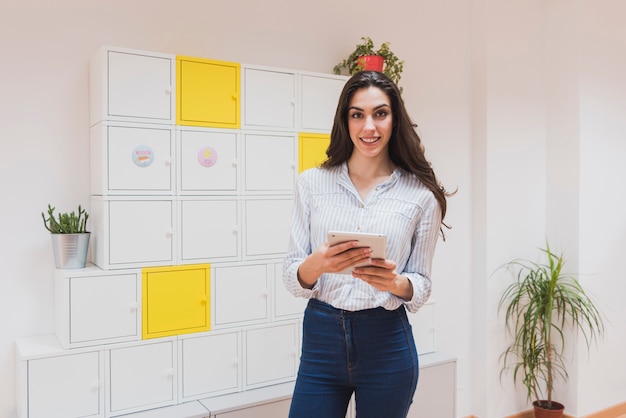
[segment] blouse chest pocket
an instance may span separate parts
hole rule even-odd
[[[392,230],[401,230],[405,228],[413,230],[418,220],[421,216],[422,210],[420,206],[413,202],[396,199],[382,198],[371,208],[379,222],[388,226]]]
[[[358,201],[351,196],[341,193],[327,194],[312,196],[311,203],[311,224],[312,232],[323,234],[324,238],[328,230],[345,230],[354,231],[359,219],[363,216],[360,212],[362,208]]]

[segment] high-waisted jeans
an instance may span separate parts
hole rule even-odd
[[[379,308],[353,312],[340,310],[315,299],[311,299],[305,311],[304,319],[301,361],[289,414],[289,418],[344,418],[350,398],[355,395],[357,418],[406,418],[417,384],[419,370],[417,353],[411,328],[404,307],[391,311]]]

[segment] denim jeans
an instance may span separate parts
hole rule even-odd
[[[289,418],[344,418],[351,395],[355,395],[357,418],[403,418],[407,415],[417,384],[419,370],[417,353],[410,324],[404,306],[392,312],[381,308],[352,312],[340,310],[318,300],[311,299],[305,311],[303,327],[302,355],[290,411]]]

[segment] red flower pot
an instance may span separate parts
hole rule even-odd
[[[362,71],[376,71],[381,72],[383,71],[384,59],[382,56],[374,55],[365,55],[367,56],[362,56],[358,58],[358,63],[361,68],[362,66]]]

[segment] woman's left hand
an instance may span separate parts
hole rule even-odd
[[[387,291],[407,301],[411,300],[413,293],[413,288],[411,282],[407,277],[397,274],[396,269],[396,263],[391,260],[383,259],[371,259],[371,266],[361,267],[355,268],[352,273],[353,277],[359,278],[372,286],[378,290],[383,291]]]

